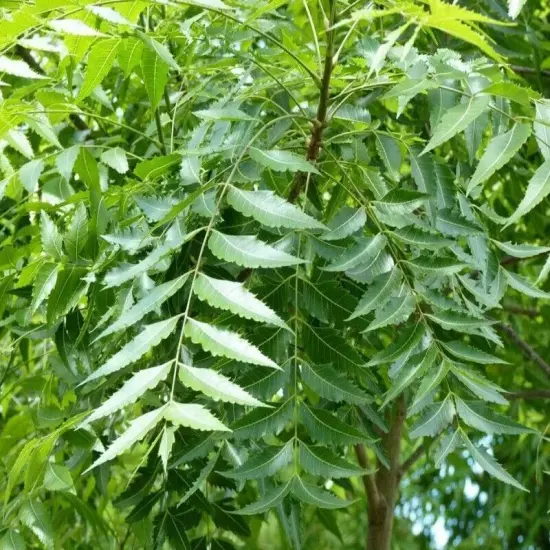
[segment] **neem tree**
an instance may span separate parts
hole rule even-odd
[[[424,2],[283,1],[229,2],[199,0],[187,2],[38,0],[36,4],[2,8],[0,135],[2,142],[0,285],[2,368],[3,548],[207,548],[260,547],[261,519],[278,518],[288,546],[300,549],[304,513],[337,534],[340,512],[365,490],[368,504],[367,549],[389,550],[399,483],[423,454],[438,467],[452,457],[473,459],[487,474],[522,491],[531,480],[511,477],[490,449],[499,434],[534,438],[508,414],[506,394],[494,381],[511,367],[493,353],[501,344],[498,309],[508,289],[536,299],[550,296],[516,270],[516,261],[549,252],[549,247],[501,239],[550,193],[550,109],[537,92],[520,85],[481,27],[510,29],[487,15],[439,0]],[[517,198],[491,192],[509,184],[525,191]],[[518,171],[515,159],[527,150],[531,160]],[[538,279],[544,281],[550,268],[547,261]]]

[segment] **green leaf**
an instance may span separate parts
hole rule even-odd
[[[322,397],[334,402],[344,402],[358,404],[372,401],[372,398],[356,386],[341,373],[332,368],[330,365],[317,365],[303,364],[301,368],[301,373],[303,381]]]
[[[137,38],[133,37],[126,37],[121,42],[118,49],[118,65],[124,73],[125,77],[129,77],[135,67],[140,64],[141,59],[144,47],[143,42]]]
[[[415,395],[410,409],[413,410],[428,396],[435,390],[447,375],[452,365],[445,358],[438,366],[428,371],[424,377]]]
[[[19,510],[19,518],[23,524],[33,532],[43,545],[49,547],[53,547],[54,541],[54,532],[49,512],[43,503],[37,500],[28,500],[23,502]]]
[[[130,404],[134,403],[147,391],[154,388],[167,377],[173,362],[171,361],[158,366],[141,370],[136,373],[118,390],[113,394],[99,407],[93,410],[92,414],[84,420],[84,424],[88,424],[102,418],[110,415]]]
[[[375,142],[377,151],[385,166],[386,167],[388,176],[394,181],[398,181],[402,158],[401,156],[401,152],[398,141],[389,135],[376,133],[375,136],[376,142]]]
[[[150,291],[140,300],[134,305],[127,310],[112,324],[98,335],[94,340],[94,342],[123,329],[134,326],[148,313],[159,308],[166,300],[172,296],[184,285],[188,278],[188,273],[177,278],[162,284],[154,288]]]
[[[216,401],[218,400],[237,404],[257,407],[265,406],[262,402],[257,400],[239,386],[214,370],[205,368],[197,368],[181,364],[179,367],[179,378],[183,385],[206,395]]]
[[[422,416],[413,424],[409,433],[410,437],[414,439],[420,437],[429,436],[433,437],[443,430],[447,425],[451,423],[454,417],[455,411],[452,397],[449,395],[441,402],[428,406]]]
[[[3,73],[23,78],[36,79],[45,79],[47,77],[32,70],[28,64],[24,61],[10,58],[5,56],[0,56],[0,73]]]
[[[147,256],[143,260],[136,264],[122,264],[122,266],[112,269],[105,275],[104,280],[106,287],[114,287],[119,286],[145,273],[149,270],[154,268],[163,258],[192,238],[202,230],[200,228],[183,235],[179,235],[173,239],[168,239],[161,245],[156,248]]]
[[[145,326],[141,332],[116,353],[112,357],[98,369],[91,373],[81,384],[84,384],[117,371],[138,360],[152,348],[156,346],[173,332],[179,320],[180,316],[176,316],[165,320]]]
[[[74,167],[76,161],[79,155],[80,151],[80,145],[76,144],[64,150],[56,156],[55,165],[58,171],[65,180],[69,181],[71,177]]]
[[[152,111],[156,110],[163,96],[164,90],[168,80],[169,65],[163,61],[153,48],[144,48],[141,57],[140,63],[144,82],[150,102]]]
[[[49,22],[48,26],[58,33],[75,36],[90,37],[100,37],[105,35],[89,26],[79,19],[70,19],[57,19]]]
[[[407,320],[415,310],[417,305],[415,295],[407,293],[406,296],[393,298],[383,307],[377,310],[374,320],[369,325],[363,332],[366,332],[382,328],[391,324],[399,325]]]
[[[381,408],[383,408],[399,395],[419,377],[423,375],[427,370],[431,368],[437,357],[437,348],[431,345],[428,349],[409,358],[405,364],[398,372],[398,376],[393,382],[383,401]]]
[[[275,150],[262,150],[255,148],[251,148],[249,152],[251,158],[258,163],[265,167],[277,172],[283,172],[287,171],[294,172],[303,172],[319,174],[318,170],[304,158],[294,153],[288,151],[273,149]]]
[[[533,298],[546,299],[550,299],[550,294],[535,287],[533,283],[526,278],[514,273],[504,270],[507,280],[510,286],[515,290],[525,295]]]
[[[100,6],[86,6],[86,10],[90,12],[104,20],[114,24],[121,25],[134,26],[129,20],[125,18],[115,10],[111,8]]]
[[[110,149],[108,149],[101,154],[101,161],[113,169],[120,174],[128,173],[129,167],[126,152],[121,147],[117,147]]]
[[[491,321],[471,316],[465,313],[461,313],[452,311],[442,311],[427,315],[427,316],[446,330],[464,331],[468,331],[472,329],[477,329],[491,324]]]
[[[306,214],[300,209],[277,195],[271,191],[266,190],[248,191],[230,187],[227,196],[227,202],[236,210],[246,216],[252,217],[263,225],[270,227],[285,227],[291,229],[325,229],[325,226],[317,220]]]
[[[88,283],[83,280],[87,272],[85,268],[70,266],[62,270],[58,275],[55,285],[48,298],[47,313],[48,322],[52,323],[75,307],[82,296],[87,291]]]
[[[550,160],[550,102],[547,98],[539,101],[535,102],[535,120],[533,124],[533,130],[540,151],[545,161],[546,160]]]
[[[412,226],[402,228],[394,229],[393,232],[399,240],[407,244],[421,248],[436,249],[450,246],[454,242],[443,237],[438,233],[429,231]]]
[[[31,306],[30,305],[31,314],[34,314],[40,306],[50,295],[56,284],[59,268],[59,264],[49,263],[47,262],[42,265],[34,281]]]
[[[336,370],[345,369],[354,372],[361,371],[366,361],[340,332],[332,328],[317,327],[307,324],[303,326],[303,334],[304,346],[309,356],[313,362],[320,364],[330,362]]]
[[[510,82],[502,80],[504,81],[496,82],[483,89],[483,93],[505,98],[526,107],[530,107],[530,100],[539,98],[540,96],[538,93],[529,88],[521,86],[513,82]],[[511,1],[518,1],[516,0],[508,0]]]
[[[453,341],[451,342],[441,342],[441,345],[448,351],[456,357],[463,360],[476,363],[485,364],[507,364],[507,362],[497,357],[482,351],[460,341]]]
[[[159,445],[159,456],[161,460],[165,474],[167,472],[168,464],[172,450],[175,440],[175,433],[176,429],[174,427],[168,428],[170,427],[165,426],[163,430],[162,436]]]
[[[242,111],[237,106],[225,106],[223,107],[212,107],[208,109],[204,109],[192,112],[194,115],[204,120],[240,121],[251,121],[256,120],[255,118]]]
[[[395,269],[376,278],[362,297],[353,313],[347,320],[351,320],[360,316],[365,315],[372,311],[385,305],[389,299],[397,290],[400,286],[402,279],[401,272]]]
[[[543,254],[550,251],[550,247],[527,244],[515,244],[511,242],[506,242],[504,243],[493,240],[494,244],[500,249],[507,254],[516,258],[527,258]]]
[[[149,50],[153,52],[168,66],[177,71],[179,70],[179,66],[175,60],[167,47],[157,41],[148,34],[143,32],[139,30],[136,30],[136,35],[142,40]],[[146,49],[143,54],[144,58],[148,50]]]
[[[370,437],[353,427],[346,424],[333,414],[326,410],[318,408],[314,409],[303,403],[300,406],[300,418],[306,427],[311,438],[316,441],[329,444],[343,445],[368,442],[370,441]]]
[[[397,188],[392,190],[381,199],[377,201],[371,201],[378,211],[388,216],[411,213],[423,206],[426,201],[430,199],[430,196],[415,190]]]
[[[73,212],[64,240],[65,249],[68,257],[73,262],[78,263],[80,253],[86,244],[88,237],[88,224],[86,208],[83,203],[80,203]]]
[[[178,426],[183,426],[191,428],[195,430],[208,431],[231,431],[227,427],[216,418],[209,410],[202,406],[197,404],[183,404],[171,401],[164,411],[164,418]]]
[[[25,541],[21,535],[13,529],[9,529],[0,540],[0,550],[25,550],[26,546]]]
[[[163,417],[167,405],[161,407],[140,416],[130,422],[128,427],[101,455],[84,473],[85,473],[104,463],[109,461],[126,451],[136,443],[144,438],[158,423]]]
[[[289,441],[283,447],[270,446],[258,453],[251,456],[244,464],[233,470],[221,472],[224,476],[235,479],[240,480],[258,479],[272,476],[291,462],[293,455],[293,442]]]
[[[343,459],[334,453],[330,448],[319,446],[309,446],[300,440],[299,447],[300,464],[305,471],[313,475],[322,477],[326,479],[336,479],[348,477],[360,476],[365,474],[365,470]]]
[[[365,225],[367,218],[365,210],[363,208],[355,209],[345,206],[344,205],[330,221],[328,224],[329,231],[325,233],[321,236],[321,239],[327,241],[340,240],[352,235],[358,231]]]
[[[354,245],[348,249],[328,266],[323,269],[330,272],[345,271],[366,262],[376,256],[386,245],[386,237],[380,233],[371,238],[361,237],[356,239]]]
[[[482,113],[485,111],[488,106],[490,99],[489,95],[470,96],[467,101],[459,104],[453,107],[446,112],[433,130],[433,135],[421,154],[424,154],[444,143],[463,130]]]
[[[242,508],[235,513],[242,515],[251,515],[263,513],[274,507],[283,500],[286,495],[290,492],[294,478],[290,478],[287,482],[263,493],[259,500]]]
[[[409,355],[412,351],[420,342],[424,336],[425,332],[425,326],[421,323],[414,326],[404,329],[390,345],[376,354],[368,363],[368,366],[374,366],[385,363],[391,363]]]
[[[284,328],[288,328],[285,322],[269,307],[261,301],[241,283],[211,278],[200,272],[196,278],[193,290],[197,297],[211,306],[226,310],[247,319],[251,319],[263,323],[267,323]]]
[[[487,147],[473,175],[468,184],[467,193],[468,194],[479,185],[485,181],[512,159],[512,158],[527,140],[531,133],[531,124],[516,124],[509,132],[497,136],[493,138]]]
[[[134,173],[142,180],[155,180],[170,171],[181,162],[181,153],[172,153],[165,156],[159,156],[139,162],[134,169]]]
[[[40,224],[42,245],[43,250],[49,255],[59,260],[63,258],[62,241],[62,237],[57,227],[45,211],[41,211],[41,220]]]
[[[436,229],[443,234],[451,237],[460,236],[481,235],[482,231],[478,226],[456,213],[447,209],[437,211],[436,220]]]
[[[502,396],[503,390],[498,386],[487,380],[478,373],[466,368],[453,365],[451,369],[454,376],[472,392],[476,396],[483,400],[503,405],[507,405],[508,401]]]
[[[87,67],[85,77],[76,101],[81,101],[90,95],[97,86],[99,86],[112,67],[116,58],[119,45],[121,41],[119,38],[113,38],[98,41],[93,45],[88,56]]]
[[[316,486],[303,481],[298,475],[293,478],[292,489],[292,495],[304,503],[309,504],[317,508],[332,509],[337,509],[349,506],[352,502],[340,498],[331,493]]]
[[[505,471],[496,460],[480,447],[474,445],[466,435],[462,432],[462,438],[467,448],[470,452],[473,458],[484,471],[503,482],[511,485],[521,490],[528,492],[528,490],[524,487]]]
[[[25,164],[20,168],[19,173],[20,180],[26,191],[30,194],[35,193],[38,189],[39,179],[44,169],[45,165],[42,159],[35,159]]]
[[[458,415],[468,425],[485,433],[492,434],[510,434],[535,433],[535,431],[525,427],[511,420],[507,417],[494,412],[482,402],[476,401],[464,401],[455,395],[455,402]]]
[[[187,523],[187,510],[184,508],[175,507],[167,509],[163,518],[162,525],[165,531],[171,546],[175,550],[191,550],[191,544],[186,533]]]
[[[524,197],[515,211],[507,220],[503,229],[516,222],[541,202],[546,197],[550,194],[550,160],[546,160],[536,171],[528,184],[526,192]]]
[[[276,405],[269,409],[263,408],[257,408],[241,417],[230,426],[233,431],[233,437],[238,440],[243,439],[258,439],[267,434],[278,434],[292,418],[294,411],[294,405],[292,397],[283,403]]]
[[[44,481],[43,485],[46,490],[53,491],[74,491],[74,483],[69,469],[63,465],[51,462],[47,462],[46,468],[44,476]]]
[[[461,431],[457,430],[445,436],[442,440],[434,455],[434,464],[436,468],[439,468],[447,456],[459,447],[462,443]]]
[[[257,348],[236,333],[228,330],[218,328],[213,325],[191,319],[187,319],[184,330],[185,336],[189,338],[193,343],[201,345],[202,348],[215,356],[222,356],[244,362],[279,369],[276,363],[266,356]]]
[[[467,265],[451,257],[445,257],[427,256],[423,255],[407,262],[415,271],[421,275],[428,276],[448,276],[458,273],[467,267]]]
[[[305,261],[271,246],[251,235],[228,235],[213,231],[208,241],[208,245],[212,253],[219,259],[235,263],[243,267],[254,268],[268,268],[289,266],[304,263]]]

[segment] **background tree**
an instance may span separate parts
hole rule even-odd
[[[549,275],[550,113],[544,20],[549,7],[539,2],[402,2],[305,1],[73,2],[39,2],[2,7],[0,135],[1,202],[0,285],[2,504],[2,548],[340,548],[424,548],[443,536],[465,548],[548,548],[548,447],[546,434],[550,382],[547,279]]]

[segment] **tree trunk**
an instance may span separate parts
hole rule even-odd
[[[381,444],[391,465],[389,469],[379,462],[377,471],[373,479],[365,482],[368,499],[368,530],[366,550],[390,550],[391,544],[394,515],[394,509],[398,494],[398,486],[400,478],[400,456],[402,429],[406,414],[406,403],[403,395],[401,395],[394,406],[393,417],[390,432],[382,436]]]

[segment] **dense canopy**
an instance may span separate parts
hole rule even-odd
[[[40,0],[0,3],[0,468],[0,550],[40,549],[270,550],[430,548],[549,549],[549,476],[550,330],[550,58],[547,0],[380,0],[192,0],[186,1]]]

